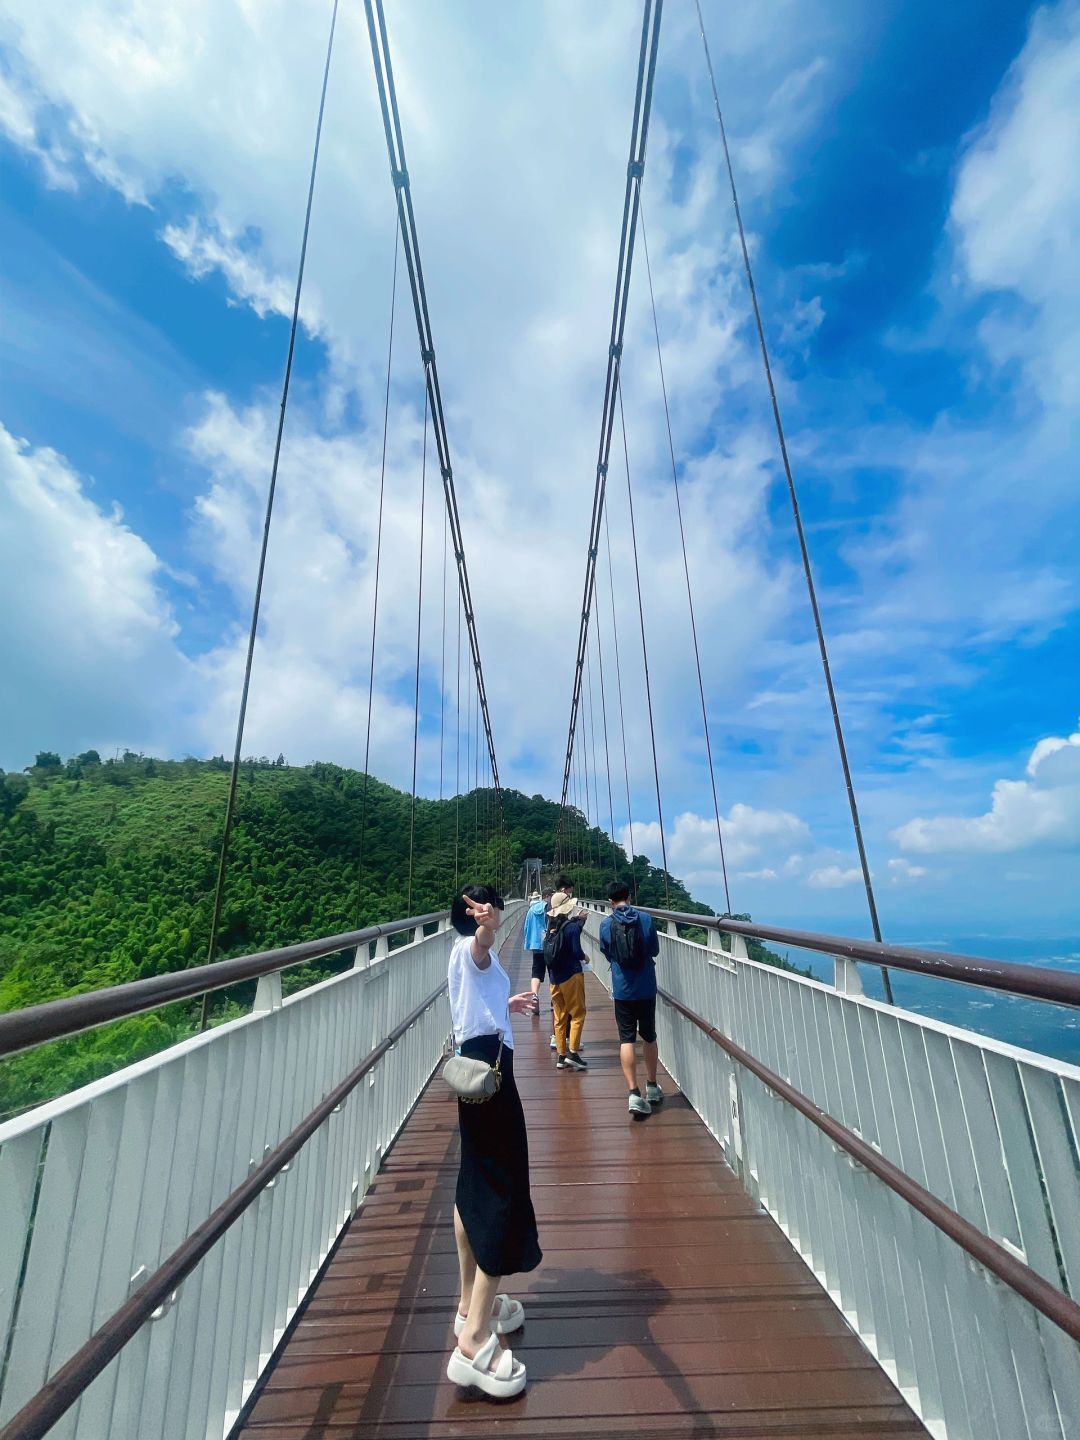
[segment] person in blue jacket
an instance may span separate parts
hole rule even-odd
[[[629,905],[630,891],[627,884],[615,880],[606,891],[613,912],[600,923],[599,946],[611,965],[613,999],[620,1044],[620,1061],[629,1091],[629,1112],[637,1118],[649,1115],[653,1107],[663,1101],[663,1093],[657,1081],[658,1051],[655,1022],[655,1013],[657,989],[655,959],[659,952],[659,940],[652,918]],[[636,1041],[639,1034],[643,1043],[643,1054],[647,1078],[646,1095],[642,1096],[637,1084]]]
[[[546,974],[543,947],[547,924],[547,902],[553,893],[550,888],[544,890],[542,895],[534,891],[529,897],[531,902],[524,924],[523,948],[531,954],[531,988],[533,996],[533,1006],[531,1013],[534,1018],[540,1015],[539,990]]]

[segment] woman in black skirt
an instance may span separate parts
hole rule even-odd
[[[459,1101],[460,1165],[455,1204],[455,1228],[462,1290],[454,1329],[459,1341],[448,1363],[448,1379],[504,1399],[525,1389],[526,1367],[500,1346],[498,1336],[518,1330],[524,1322],[523,1305],[498,1291],[503,1275],[534,1270],[542,1260],[530,1191],[526,1124],[513,1073],[513,1038],[509,1013],[530,1014],[531,992],[510,996],[510,981],[494,947],[504,902],[492,886],[472,886],[455,900],[450,917],[461,938],[453,945],[448,970],[448,986],[455,1038],[460,1054],[498,1065],[503,1080],[495,1096],[479,1105]]]

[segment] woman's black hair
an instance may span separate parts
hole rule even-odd
[[[476,934],[477,928],[476,921],[468,914],[465,897],[478,903],[489,904],[502,911],[505,907],[503,898],[493,886],[487,885],[464,886],[464,890],[454,897],[450,911],[451,922],[454,929],[462,936],[472,936]]]

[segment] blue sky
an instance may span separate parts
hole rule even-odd
[[[886,930],[1080,924],[1080,598],[1077,581],[1080,358],[1080,5],[769,3],[742,15],[704,5]],[[39,748],[130,747],[175,755],[229,750],[286,335],[329,5],[185,1],[164,14],[149,0],[90,0],[73,20],[50,0],[8,0],[0,9],[0,569],[5,614],[0,765],[21,769]],[[639,28],[634,6],[520,5],[387,7],[500,766],[508,785],[556,794],[568,708]],[[736,909],[865,929],[847,814],[690,3],[666,5],[645,201]],[[331,80],[304,309],[249,719],[250,751],[358,764],[362,753],[394,216],[362,15],[345,6]],[[631,296],[624,380],[636,502],[648,551],[645,590],[671,864],[708,900],[720,897],[644,269]],[[408,779],[422,402],[412,315],[399,290],[373,768],[399,784]],[[611,513],[638,848],[659,855],[632,618],[623,482],[613,466]],[[442,512],[429,486],[421,775],[426,793],[438,793],[440,684],[453,696],[454,589],[444,673],[440,609]]]

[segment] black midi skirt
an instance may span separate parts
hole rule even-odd
[[[504,1047],[500,1064],[502,1083],[498,1094],[483,1104],[458,1103],[460,1143],[460,1165],[455,1202],[477,1263],[487,1275],[500,1276],[535,1270],[542,1258],[530,1190],[527,1130],[523,1110],[514,1079],[512,1049]],[[469,1058],[481,1058],[493,1065],[498,1051],[498,1036],[479,1036],[463,1042],[460,1053]]]

